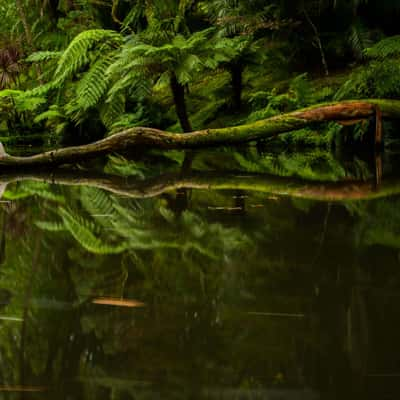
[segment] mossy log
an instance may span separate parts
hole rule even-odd
[[[271,196],[300,198],[310,200],[335,202],[350,201],[371,200],[400,194],[400,179],[388,177],[377,187],[374,181],[317,182],[285,177],[280,177],[263,174],[241,174],[218,172],[193,172],[185,174],[178,173],[162,175],[158,177],[143,180],[126,178],[82,171],[71,171],[60,169],[51,172],[39,171],[26,173],[12,172],[0,174],[0,193],[4,191],[9,183],[24,181],[38,181],[61,185],[92,187],[105,190],[116,195],[139,199],[152,198],[181,189],[206,190],[242,190],[248,192],[264,193]]]
[[[229,145],[269,138],[288,132],[306,127],[313,123],[333,121],[340,122],[349,122],[376,116],[377,122],[376,141],[378,145],[382,137],[381,126],[381,118],[400,118],[400,101],[394,100],[360,100],[321,104],[293,112],[276,116],[248,124],[232,127],[202,130],[184,134],[171,133],[151,128],[138,127],[127,129],[91,144],[63,148],[27,157],[17,157],[7,154],[4,149],[0,149],[0,167],[22,167],[69,164],[81,161],[91,157],[127,151],[140,147],[151,149],[191,149],[223,145]]]

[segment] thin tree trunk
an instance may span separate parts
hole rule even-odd
[[[178,118],[183,131],[184,132],[192,132],[192,127],[188,116],[185,97],[185,86],[178,82],[176,75],[173,73],[171,74],[170,83],[171,89]]]
[[[172,133],[150,128],[134,127],[112,135],[106,138],[90,144],[58,149],[28,157],[17,157],[7,154],[0,143],[0,166],[13,168],[69,164],[88,159],[88,158],[110,154],[116,152],[124,152],[141,147],[145,149],[191,149],[223,145],[231,145],[275,137],[280,134],[304,128],[313,124],[331,121],[350,121],[370,118],[381,113],[383,117],[396,118],[400,119],[400,100],[384,100],[369,100],[347,101],[336,103],[322,104],[248,124],[238,126],[215,129],[208,129],[184,134]]]
[[[313,31],[315,36],[315,38],[319,52],[320,52],[321,60],[324,70],[326,76],[329,76],[329,70],[325,55],[325,53],[320,36],[319,32],[316,26],[313,22],[305,8],[303,11],[305,16]]]

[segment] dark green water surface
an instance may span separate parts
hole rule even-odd
[[[340,162],[325,153],[301,156],[255,156],[255,151],[242,150],[233,155],[229,152],[194,157],[191,170],[181,170],[182,157],[179,153],[134,163],[118,158],[92,169],[8,173],[0,176],[2,195],[0,210],[0,399],[99,400],[186,399],[264,399],[273,400],[360,399],[399,399],[400,378],[400,177],[396,178],[397,157],[384,156],[382,180],[374,174],[381,164],[355,159]]]

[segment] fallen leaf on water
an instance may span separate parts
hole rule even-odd
[[[300,318],[304,318],[305,316],[305,314],[296,313],[298,314],[292,313],[282,313],[264,312],[249,312],[246,314],[260,316],[279,317],[283,317]]]
[[[105,305],[124,307],[136,308],[145,307],[145,303],[135,300],[130,300],[111,298],[97,298],[92,300],[92,304]]]

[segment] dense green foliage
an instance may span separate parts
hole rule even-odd
[[[142,125],[184,132],[202,128],[237,124],[262,118],[324,100],[369,97],[398,98],[400,93],[399,68],[400,41],[396,22],[400,13],[400,6],[392,0],[339,1],[217,0],[169,0],[47,1],[20,0],[15,2],[0,2],[0,117],[0,130],[14,137],[22,132],[39,133],[46,132],[48,140],[73,142],[90,141],[122,128]],[[323,139],[316,140],[303,133],[292,135],[290,142],[315,145],[334,143],[338,128],[329,126]]]
[[[252,145],[192,152],[137,151],[53,171],[8,171],[0,176],[0,391],[6,398],[59,399],[115,399],[288,398],[355,399],[396,398],[399,354],[396,350],[400,328],[399,312],[400,184],[396,176],[400,161],[394,153],[346,152],[343,143],[355,146],[367,142],[375,126],[374,121],[363,121],[350,128],[334,123],[312,126]],[[326,101],[370,97],[400,99],[400,2],[391,0],[0,0],[0,142],[58,146],[92,141],[128,127],[145,126],[180,132],[252,122]],[[385,143],[394,143],[398,129],[394,122],[385,121]],[[122,308],[123,302],[136,301],[136,306]],[[121,304],[102,304],[98,299]]]

